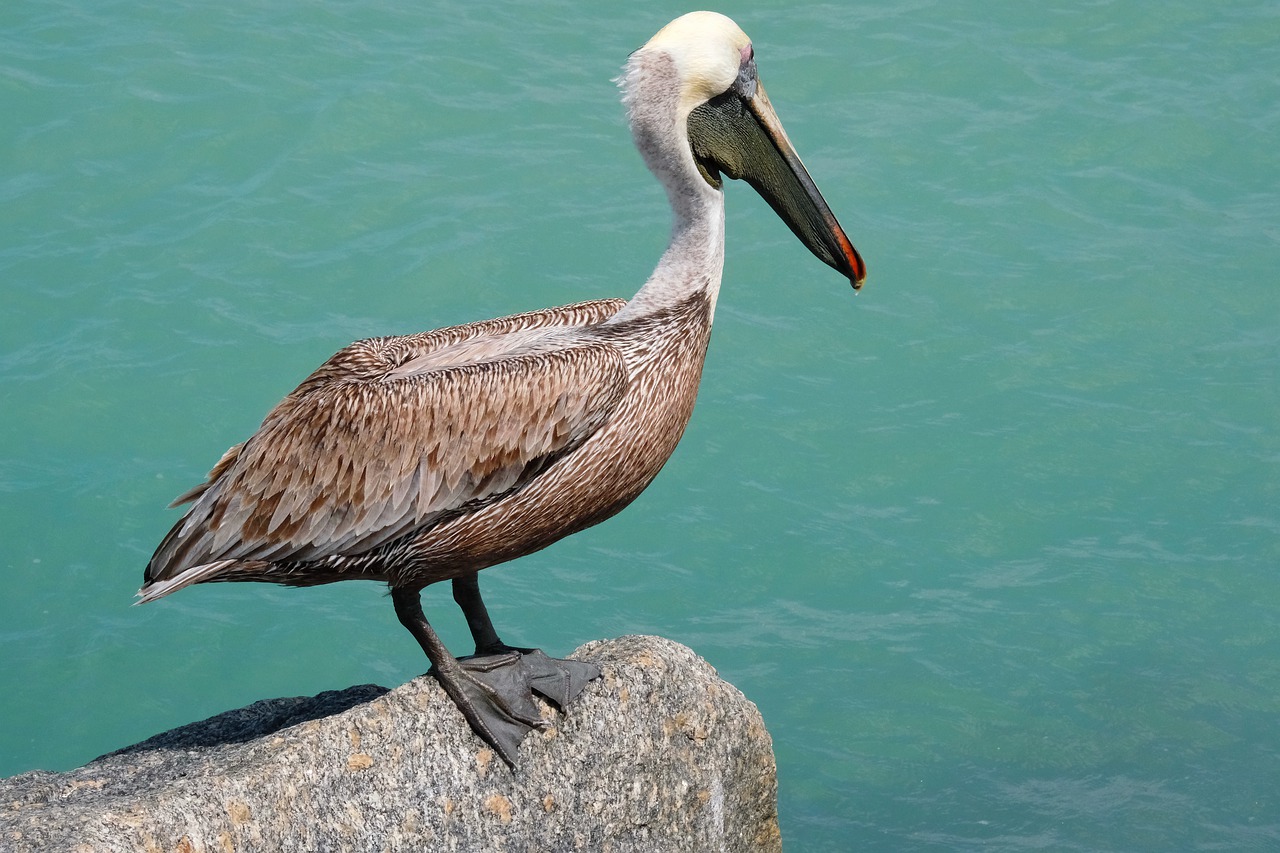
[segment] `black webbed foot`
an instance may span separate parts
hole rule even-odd
[[[511,647],[503,644],[500,649],[459,659],[465,668],[471,663],[492,659],[505,660],[507,656],[514,654],[519,655],[522,669],[530,689],[553,703],[562,710],[578,696],[589,682],[601,676],[601,670],[593,664],[580,661],[550,658],[541,649]]]
[[[436,667],[431,671],[444,685],[474,729],[510,767],[514,765],[518,747],[530,729],[547,727],[532,696],[535,692],[563,709],[582,692],[588,682],[600,676],[599,668],[589,663],[551,658],[540,650],[504,647],[502,651],[457,659],[461,669],[457,683],[469,706],[464,708]]]
[[[422,613],[418,589],[392,587],[391,594],[399,620],[415,637],[433,664],[431,671],[472,728],[509,766],[514,767],[518,747],[530,729],[547,727],[532,693],[537,693],[563,709],[579,695],[589,681],[601,676],[601,669],[590,663],[550,658],[540,650],[509,647],[501,641],[493,627],[480,595],[474,573],[453,580],[454,596],[466,616],[478,652],[473,656],[457,659],[450,654]]]
[[[475,732],[490,745],[509,766],[513,766],[518,747],[529,730],[546,726],[530,688],[529,679],[518,653],[512,653],[460,659],[456,682],[460,696],[448,689],[447,678],[434,666],[430,671],[446,688]]]
[[[529,683],[532,690],[552,702],[562,710],[579,695],[589,682],[602,676],[600,668],[593,664],[580,661],[551,658],[539,649],[521,650],[522,662],[530,673]]]

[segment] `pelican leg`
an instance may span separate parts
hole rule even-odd
[[[421,607],[419,590],[392,588],[391,594],[398,618],[417,640],[432,664],[431,672],[458,708],[475,733],[489,744],[508,765],[514,767],[517,750],[526,733],[532,728],[545,726],[530,690],[529,679],[520,653],[513,651],[462,664],[450,653],[426,619]]]
[[[499,654],[512,651],[520,651],[508,646],[499,639],[480,594],[478,583],[478,572],[454,579],[452,583],[453,598],[463,612],[476,645],[476,655]]]
[[[523,668],[527,671],[529,688],[563,708],[576,698],[590,681],[600,677],[602,671],[596,666],[586,662],[551,658],[539,649],[511,647],[501,641],[494,628],[480,593],[477,573],[453,579],[453,597],[464,613],[476,645],[476,655],[461,659],[462,666],[468,668],[496,657],[518,654]]]

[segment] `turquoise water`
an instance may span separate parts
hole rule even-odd
[[[1280,11],[1273,2],[1031,3],[920,0],[895,4],[721,6],[754,37],[761,75],[802,156],[871,269],[862,296],[809,256],[745,185],[729,186],[729,259],[698,410],[678,454],[642,499],[614,520],[484,577],[490,607],[507,641],[563,652],[596,637],[655,632],[689,644],[760,705],[776,743],[783,834],[789,850],[1280,850],[1280,281]],[[177,514],[164,509],[310,370],[348,341],[636,290],[663,247],[668,224],[662,195],[632,150],[611,80],[630,51],[683,8],[665,3],[604,8],[557,2],[426,3],[15,2],[0,8],[0,521],[5,587],[0,603],[0,774],[71,767],[159,731],[259,699],[414,677],[425,664],[379,587],[351,583],[303,591],[244,585],[201,586],[142,609],[129,607],[146,559]],[[425,600],[449,643],[465,651],[465,628],[443,589]]]

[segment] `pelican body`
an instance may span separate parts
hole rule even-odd
[[[677,18],[632,55],[620,79],[633,137],[646,163],[667,191],[674,217],[671,242],[651,276],[631,300],[603,299],[415,334],[361,340],[337,352],[270,412],[254,436],[229,450],[201,484],[174,501],[192,504],[160,544],[146,569],[140,602],[152,601],[194,583],[255,580],[299,587],[360,578],[389,584],[398,617],[423,647],[440,682],[473,728],[511,766],[523,734],[542,723],[531,689],[564,707],[600,672],[589,663],[554,660],[536,650],[511,648],[499,639],[479,595],[478,571],[530,553],[616,514],[643,491],[673,452],[691,416],[711,330],[724,259],[724,176],[744,179],[756,188],[811,252],[860,287],[866,269],[795,153],[758,79],[751,41],[731,20],[715,13],[697,12]],[[459,661],[444,647],[421,611],[420,590],[449,579],[476,642],[476,655]]]

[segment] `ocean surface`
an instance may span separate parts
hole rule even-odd
[[[893,3],[732,3],[722,7],[753,37],[761,76],[800,154],[870,268],[861,295],[808,254],[747,185],[728,184],[728,260],[699,405],[682,445],[653,486],[621,516],[481,578],[504,639],[562,654],[593,638],[654,632],[690,645],[760,706],[775,742],[784,843],[792,851],[1248,851],[1280,848],[1280,5],[1260,0],[1046,3],[919,0]],[[412,331],[637,290],[666,243],[666,200],[632,148],[613,82],[628,53],[687,6],[656,4],[357,2],[10,0],[0,10],[0,774],[71,767],[169,728],[261,699],[413,678],[426,663],[378,585],[350,583],[306,590],[231,584],[194,587],[148,607],[131,607],[147,558],[178,515],[165,508],[332,351],[359,337]],[[426,593],[426,609],[456,651],[468,652],[466,628],[443,588]]]

